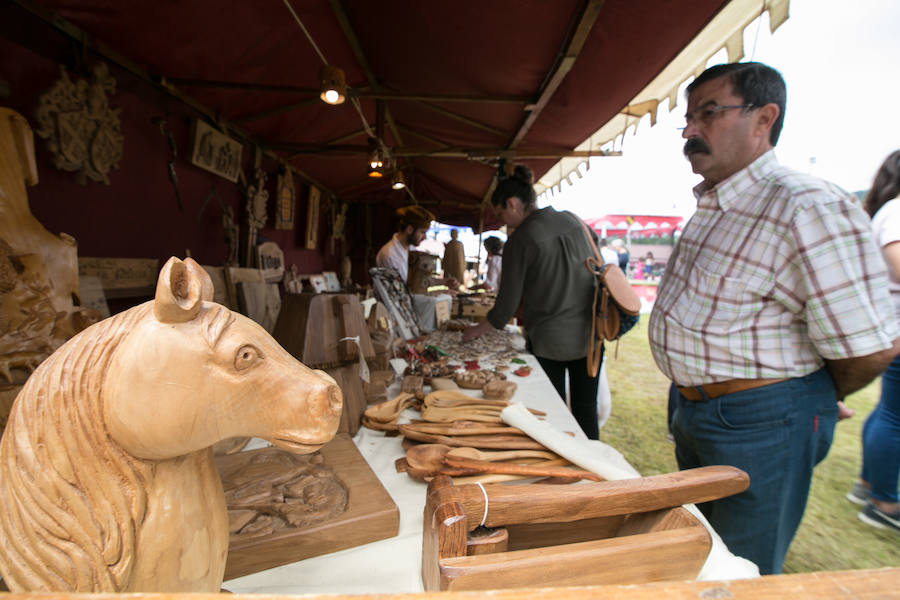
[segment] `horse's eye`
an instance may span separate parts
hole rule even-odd
[[[235,356],[234,363],[235,369],[239,371],[248,368],[257,362],[261,356],[259,351],[254,347],[250,345],[245,345],[240,348]]]

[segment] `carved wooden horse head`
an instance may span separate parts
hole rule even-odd
[[[17,398],[0,450],[0,571],[11,591],[68,590],[79,592],[219,591],[228,543],[226,508],[209,446],[230,436],[258,436],[292,452],[312,453],[332,438],[339,424],[343,396],[332,378],[307,368],[282,349],[259,325],[212,302],[212,283],[202,268],[193,261],[171,258],[161,271],[155,299],[90,327],[63,345],[37,369]]]

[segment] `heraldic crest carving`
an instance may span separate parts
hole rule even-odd
[[[41,96],[35,115],[38,126],[36,133],[47,140],[48,147],[54,156],[54,166],[60,170],[76,171],[76,180],[83,185],[88,179],[109,184],[108,173],[113,168],[117,168],[122,155],[123,139],[118,108],[111,108],[108,103],[108,95],[115,94],[116,82],[103,62],[93,66],[90,82],[83,79],[73,82],[64,67],[60,67],[61,76],[53,86]]]

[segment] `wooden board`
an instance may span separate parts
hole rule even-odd
[[[276,326],[272,335],[293,356],[311,368],[325,368],[349,363],[357,363],[357,352],[354,343],[348,347],[339,341],[343,338],[359,336],[364,358],[371,359],[375,354],[361,305],[357,297],[351,294],[289,294],[284,297]]]
[[[281,307],[281,298],[277,284],[244,281],[236,284],[238,299],[238,306],[241,312],[262,326],[270,335],[274,330]]]
[[[240,310],[238,299],[237,284],[241,282],[253,282],[264,283],[265,281],[261,270],[253,268],[231,267],[226,266],[224,269],[229,305],[234,310]]]
[[[306,528],[273,534],[230,546],[225,571],[225,581],[278,566],[396,536],[399,528],[399,510],[348,435],[339,433],[335,439],[320,450],[326,461],[349,490],[348,508],[343,514],[331,521]],[[217,464],[228,466],[235,461],[245,460],[256,451],[217,457]]]
[[[825,571],[797,574],[764,576],[759,578],[727,581],[687,581],[623,585],[610,585],[583,587],[544,587],[540,589],[493,590],[489,596],[492,600],[592,600],[599,598],[606,600],[696,600],[700,598],[726,598],[736,600],[768,600],[788,598],[815,598],[819,600],[851,600],[883,598],[897,598],[900,587],[900,568],[881,568],[846,571]],[[414,594],[406,593],[350,594],[303,594],[303,600],[471,600],[485,595],[469,592],[423,592]],[[197,594],[175,593],[153,595],[158,600],[197,600]],[[39,592],[7,595],[5,600],[45,600],[48,596]],[[52,596],[56,600],[83,600],[84,594],[56,593]],[[122,594],[91,594],[91,600],[122,600]],[[228,596],[228,600],[259,600],[260,596],[253,594],[234,594]],[[297,600],[297,595],[269,594],[267,600]],[[5,591],[1,581],[0,591]]]
[[[158,259],[119,258],[104,258],[84,257],[78,256],[79,277],[95,276],[101,279],[105,293],[106,299],[154,295],[159,271]]]
[[[208,273],[213,283],[214,292],[213,301],[222,305],[232,310],[236,310],[237,307],[231,304],[231,299],[229,296],[224,267],[207,265],[202,265],[203,269]]]
[[[340,388],[343,396],[343,407],[339,429],[340,433],[347,433],[352,436],[356,434],[361,424],[362,417],[367,405],[364,383],[360,377],[357,363],[341,366],[322,369],[332,377]]]
[[[81,306],[97,310],[100,314],[101,318],[108,318],[110,313],[104,292],[102,280],[96,276],[79,276],[79,295],[81,302]]]

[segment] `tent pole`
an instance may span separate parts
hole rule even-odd
[[[479,213],[479,227],[478,248],[476,256],[475,283],[480,283],[480,274],[481,254],[483,246],[482,242],[484,217],[484,203],[482,203],[480,212]]]

